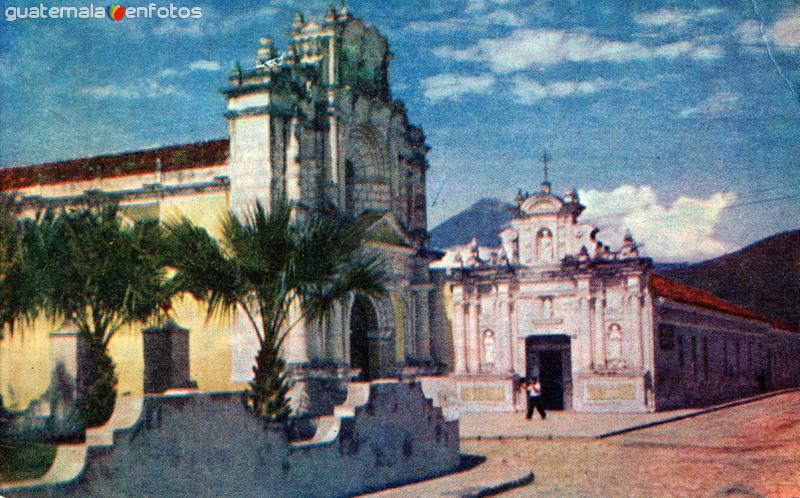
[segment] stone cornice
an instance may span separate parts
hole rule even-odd
[[[32,196],[24,197],[17,202],[17,208],[21,210],[34,209],[42,209],[64,207],[97,203],[111,203],[134,200],[155,199],[161,199],[178,196],[225,192],[230,191],[230,180],[226,177],[217,177],[214,181],[172,186],[163,186],[159,184],[146,185],[141,188],[108,192],[97,190],[91,190],[78,195],[54,197],[49,198],[38,196]]]

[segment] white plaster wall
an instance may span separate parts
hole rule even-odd
[[[76,480],[58,485],[34,486],[27,490],[0,490],[7,497],[40,496],[76,497],[95,496],[119,497],[142,496],[195,497],[200,496],[251,497],[307,497],[348,496],[434,476],[454,470],[460,463],[458,421],[446,421],[441,411],[425,398],[418,382],[377,382],[352,386],[344,405],[337,407],[335,416],[320,418],[317,435],[307,442],[289,443],[282,427],[269,424],[247,412],[242,406],[239,393],[174,395],[145,398],[142,417],[130,430],[116,433],[111,448],[89,448],[85,470]]]

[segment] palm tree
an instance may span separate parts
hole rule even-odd
[[[175,277],[176,287],[207,303],[209,316],[238,310],[246,316],[258,339],[259,347],[253,378],[245,395],[246,403],[254,412],[274,421],[285,420],[290,414],[285,364],[280,354],[281,346],[294,328],[305,320],[323,320],[335,304],[344,302],[354,292],[375,296],[384,292],[382,267],[378,256],[364,251],[365,230],[362,226],[335,213],[320,214],[293,221],[292,208],[280,201],[269,213],[257,202],[241,219],[231,212],[223,220],[221,241],[216,240],[186,219],[167,225],[171,247],[170,265],[177,270]]]
[[[81,387],[86,391],[81,398],[79,412],[84,423],[89,427],[104,423],[112,413],[115,401],[117,379],[113,362],[108,353],[109,342],[122,327],[134,323],[144,323],[158,315],[161,303],[169,300],[171,290],[161,254],[164,231],[157,220],[140,221],[129,227],[122,223],[116,206],[100,206],[60,212],[57,216],[45,216],[38,222],[37,241],[31,244],[31,263],[43,269],[47,279],[42,282],[43,308],[49,318],[73,321],[89,346],[90,359],[86,373],[87,382]]]

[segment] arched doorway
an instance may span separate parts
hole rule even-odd
[[[350,364],[352,369],[361,369],[361,376],[363,380],[368,380],[377,376],[379,367],[377,345],[373,339],[378,329],[378,320],[377,311],[368,298],[362,295],[356,295],[350,312]]]

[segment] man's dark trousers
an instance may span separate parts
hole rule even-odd
[[[527,407],[527,411],[526,418],[530,419],[532,417],[534,406],[542,419],[546,418],[546,414],[542,403],[541,396],[528,396]]]

